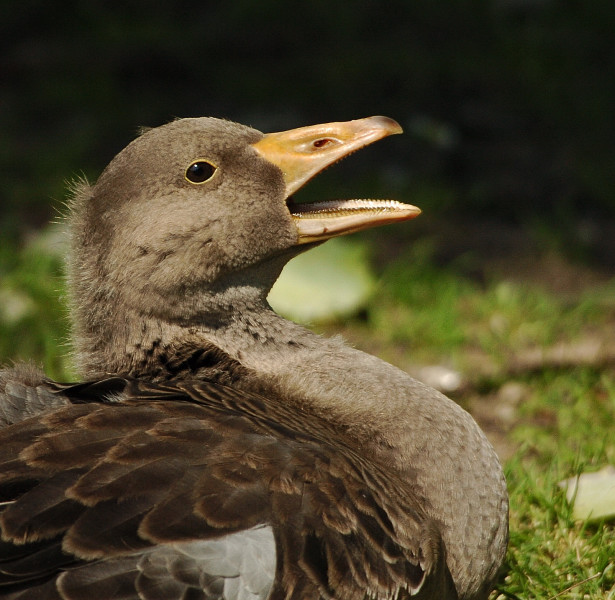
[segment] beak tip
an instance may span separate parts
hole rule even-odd
[[[374,116],[369,120],[373,121],[374,125],[391,135],[399,134],[403,133],[403,129],[399,123],[393,119],[385,116]]]

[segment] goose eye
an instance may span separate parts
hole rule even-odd
[[[192,163],[186,170],[185,177],[189,182],[197,184],[203,183],[209,180],[214,175],[216,168],[214,165],[206,161],[199,160]]]

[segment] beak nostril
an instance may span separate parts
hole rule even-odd
[[[312,146],[316,149],[320,149],[335,143],[337,141],[331,138],[319,138],[312,143]]]

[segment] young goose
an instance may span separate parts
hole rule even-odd
[[[0,371],[0,598],[25,599],[316,599],[487,598],[507,545],[507,494],[502,470],[493,449],[471,417],[455,403],[383,361],[282,319],[267,306],[266,295],[286,262],[296,254],[330,237],[418,215],[417,208],[392,201],[351,200],[302,205],[293,204],[292,194],[319,171],[352,152],[401,129],[389,118],[376,117],[264,135],[254,129],[212,118],[183,119],[143,133],[112,161],[94,186],[78,184],[69,219],[72,243],[69,272],[77,363],[85,382],[71,385],[52,382],[28,366]]]

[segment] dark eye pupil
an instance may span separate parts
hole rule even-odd
[[[198,161],[189,166],[186,172],[186,178],[193,183],[201,183],[206,181],[211,178],[215,171],[215,167],[211,164],[205,161]]]

